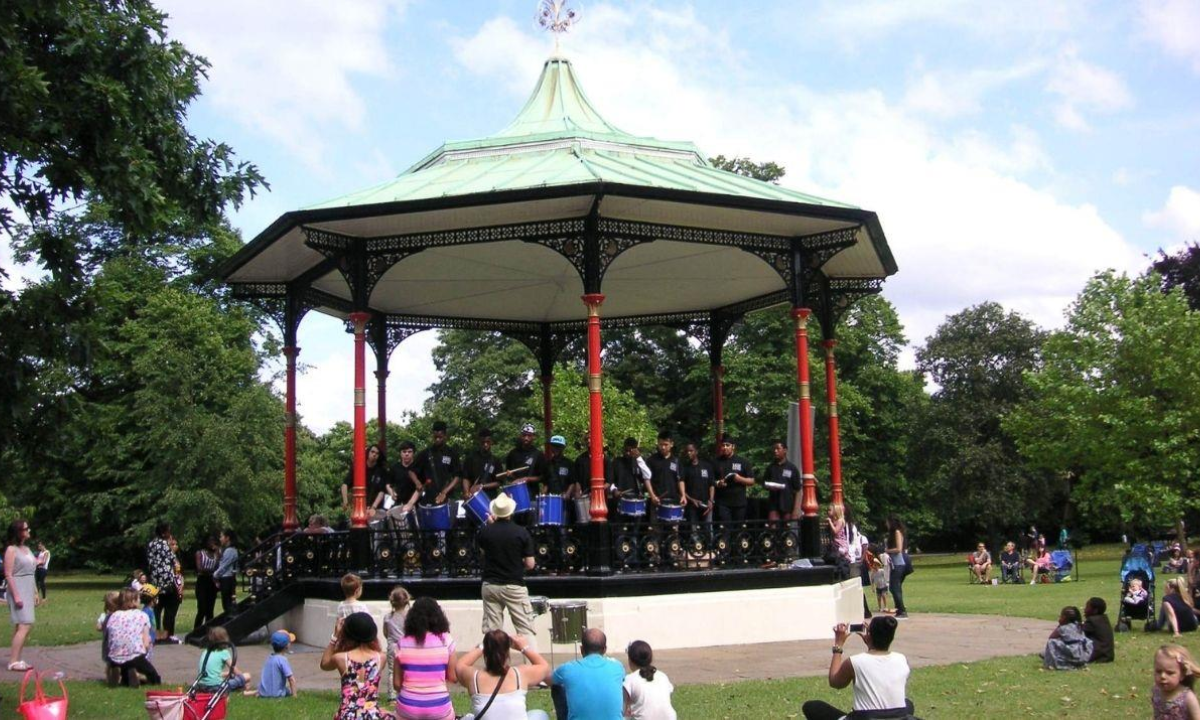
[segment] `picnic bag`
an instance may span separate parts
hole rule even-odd
[[[61,679],[57,679],[62,691],[62,696],[57,698],[47,697],[43,690],[41,674],[31,668],[26,672],[22,681],[17,709],[18,714],[25,720],[66,720],[68,707],[68,697],[66,688]],[[33,698],[25,700],[25,689],[31,675],[35,678],[35,692]]]

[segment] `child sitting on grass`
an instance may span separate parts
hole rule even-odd
[[[1093,650],[1090,662],[1109,663],[1114,662],[1115,657],[1113,628],[1106,614],[1106,603],[1101,597],[1091,597],[1085,605],[1083,629],[1086,636],[1093,641]]]
[[[1092,640],[1086,636],[1080,621],[1080,613],[1078,607],[1068,606],[1062,609],[1058,621],[1058,627],[1051,633],[1042,656],[1044,668],[1056,670],[1083,668],[1091,660],[1093,649]]]
[[[233,645],[227,631],[222,627],[213,627],[206,633],[207,648],[202,655],[198,668],[201,675],[196,688],[203,692],[214,692],[227,680],[229,692],[245,688],[251,677],[249,673],[240,673],[235,664]]]
[[[1150,694],[1154,720],[1175,720],[1180,719],[1195,720],[1200,717],[1200,703],[1193,691],[1195,679],[1200,670],[1190,656],[1188,650],[1178,645],[1162,645],[1155,654],[1154,671],[1154,685]]]
[[[337,610],[337,620],[343,620],[350,615],[357,612],[362,612],[370,614],[369,608],[359,600],[362,593],[362,581],[360,577],[352,573],[348,573],[340,579],[340,585],[344,595],[344,600],[339,603]]]
[[[271,635],[270,642],[273,652],[267,659],[262,671],[257,691],[258,698],[276,698],[293,697],[297,695],[296,685],[294,675],[285,654],[295,636],[285,630],[277,630]]]

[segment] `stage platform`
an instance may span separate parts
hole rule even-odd
[[[586,601],[588,626],[604,629],[612,647],[621,647],[635,639],[646,639],[658,650],[830,638],[832,626],[839,622],[860,622],[862,617],[862,587],[858,578],[832,583],[828,568],[673,574],[661,576],[659,582],[626,582],[634,578],[532,578],[529,584],[531,595],[544,595],[551,601]],[[415,595],[437,596],[449,619],[458,648],[468,648],[480,642],[482,615],[479,582],[406,580],[366,581],[365,601],[379,624],[390,608],[383,598],[398,583]],[[317,645],[326,643],[333,629],[340,592],[335,581],[307,581],[303,584],[304,602],[271,624],[295,632],[301,642]],[[538,648],[549,651],[551,612],[536,617]],[[556,646],[558,654],[573,652],[569,646]]]

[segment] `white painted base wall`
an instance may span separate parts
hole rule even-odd
[[[564,597],[560,600],[585,600],[588,604],[588,626],[603,629],[609,638],[609,646],[619,648],[636,639],[644,639],[657,649],[670,649],[832,638],[832,627],[839,622],[854,623],[863,621],[862,585],[857,577],[834,585],[596,599]],[[273,630],[283,626],[296,634],[300,642],[320,647],[328,643],[336,617],[337,601],[311,599],[270,625]],[[482,606],[479,600],[456,600],[441,602],[451,624],[451,633],[460,649],[478,644],[482,633]],[[536,618],[537,646],[544,651],[550,650],[550,612]],[[385,601],[366,602],[382,631],[382,618],[391,609]],[[559,652],[571,653],[569,646],[555,645]],[[512,632],[511,623],[506,619],[506,630]]]

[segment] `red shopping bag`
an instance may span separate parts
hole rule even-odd
[[[63,720],[67,717],[68,703],[67,691],[61,679],[58,680],[63,696],[56,698],[47,698],[43,690],[41,674],[32,669],[25,673],[21,686],[17,711],[25,720]],[[35,678],[35,693],[32,699],[26,701],[25,696],[26,686],[31,675]]]

